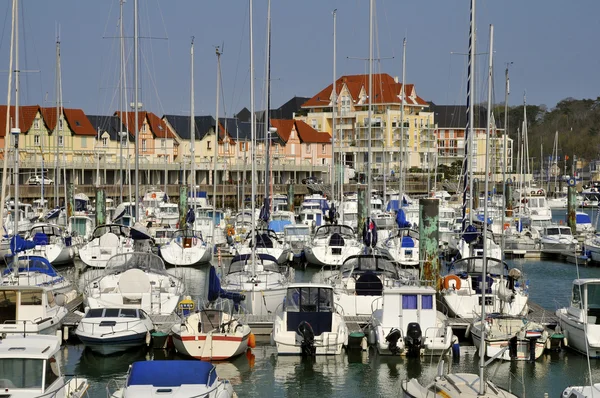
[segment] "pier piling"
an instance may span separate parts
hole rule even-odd
[[[439,245],[439,199],[424,198],[419,200],[419,214],[420,218],[419,227],[419,261],[421,268],[421,280],[427,284],[432,285],[437,288],[435,284],[438,280],[440,275],[438,251]]]
[[[106,204],[105,193],[103,189],[97,187],[96,194],[96,211],[95,215],[96,219],[96,226],[105,225],[106,223]]]
[[[178,205],[179,209],[179,224],[180,228],[184,227],[186,223],[187,207],[187,200],[188,196],[187,191],[187,185],[181,185],[179,188],[179,201]],[[196,198],[193,199],[196,200]]]
[[[567,216],[567,224],[571,229],[572,234],[576,236],[576,211],[577,207],[576,194],[576,188],[573,184],[569,184],[568,189],[568,196],[567,201],[568,199],[567,207],[568,211]]]

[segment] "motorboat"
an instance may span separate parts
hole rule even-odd
[[[333,286],[336,302],[343,308],[345,316],[370,316],[375,309],[380,309],[383,302],[377,299],[381,297],[384,290],[404,284],[413,284],[418,280],[419,268],[410,268],[399,270],[390,258],[382,255],[363,254],[349,257],[342,265],[339,270],[326,279],[327,283]],[[325,274],[326,268],[321,272]]]
[[[209,362],[180,360],[154,360],[134,362],[129,369],[124,387],[113,393],[110,398],[143,398],[161,396],[166,396],[186,398],[198,397],[213,398],[232,398],[237,396],[233,390],[231,383],[227,380],[223,380],[218,377],[215,366]]]
[[[155,241],[156,245],[161,246],[166,244],[172,240],[174,233],[178,230],[172,228],[159,226],[160,227],[151,227],[150,229]]]
[[[528,312],[527,302],[528,298],[528,283],[523,283],[521,271],[516,268],[509,269],[506,263],[494,258],[487,258],[487,274],[484,281],[482,277],[483,257],[471,257],[454,261],[449,267],[446,275],[443,280],[443,288],[440,295],[445,307],[449,310],[450,314],[462,318],[472,318],[481,311],[481,297],[484,288],[486,294],[485,313],[500,313],[508,315],[521,316]]]
[[[538,359],[542,354],[546,348],[546,344],[550,344],[550,338],[544,326],[536,322],[531,321],[526,318],[522,317],[505,316],[501,314],[486,314],[486,320],[477,319],[473,322],[469,329],[473,342],[474,346],[479,350],[481,346],[482,331],[485,333],[485,356],[490,357],[499,358],[505,360],[528,360],[532,361]]]
[[[572,386],[568,387],[562,392],[561,397],[564,398],[593,398],[600,395],[600,383],[594,383],[596,384],[585,386]]]
[[[251,330],[249,326],[241,322],[239,316],[234,315],[233,306],[223,304],[222,306],[216,305],[212,308],[203,308],[189,315],[180,323],[173,326],[171,330],[174,346],[179,353],[198,359],[208,361],[214,361],[227,360],[242,354],[248,349]]]
[[[0,285],[0,334],[4,333],[9,334],[13,333],[28,334],[52,334],[61,329],[63,321],[68,312],[65,306],[66,302],[65,296],[61,294],[55,294],[50,288],[42,286],[12,286]]]
[[[356,237],[355,231],[350,227],[346,225],[337,225],[331,224],[318,227],[314,234],[312,241],[305,247],[304,251],[305,257],[309,265],[320,267],[329,266],[337,269],[348,257],[362,253],[363,245]]]
[[[302,260],[303,251],[306,244],[310,241],[311,237],[310,232],[310,227],[304,224],[293,224],[284,226],[284,235],[283,239],[285,244],[289,247],[289,249],[294,258],[299,258]]]
[[[117,224],[108,224],[95,227],[91,241],[79,249],[79,254],[80,258],[87,266],[97,268],[105,268],[109,259],[118,254],[130,253],[134,250],[131,235],[130,227]]]
[[[569,347],[591,358],[600,358],[600,279],[596,278],[581,278],[573,281],[571,299],[568,307],[561,308],[556,311],[556,315],[560,326]]]
[[[343,347],[347,346],[349,333],[342,313],[334,298],[333,288],[329,285],[323,284],[295,283],[288,286],[285,300],[276,313],[271,338],[272,344],[276,346],[278,355],[300,355],[304,356],[327,355],[334,355],[341,354]]]
[[[264,254],[275,258],[278,264],[283,265],[289,261],[290,257],[290,248],[284,243],[283,238],[278,236],[273,230],[267,229],[256,229],[255,233],[249,232],[241,243],[237,244],[235,250],[237,255],[249,255],[253,250],[252,245],[256,244],[255,251],[258,254]]]
[[[236,292],[245,295],[245,299],[242,305],[246,313],[257,315],[266,315],[274,313],[276,309],[283,301],[289,281],[289,274],[285,270],[290,270],[289,266],[282,270],[274,257],[264,254],[249,254],[234,256],[229,266],[221,283],[223,289],[232,292]]]
[[[157,208],[154,212],[154,218],[158,225],[168,226],[172,228],[177,228],[179,221],[179,209],[177,204],[171,203],[160,203]]]
[[[293,212],[284,210],[279,210],[271,214],[268,224],[268,229],[274,231],[278,238],[284,238],[284,233],[285,227],[296,224],[295,219],[295,215]]]
[[[166,244],[160,246],[160,254],[166,264],[177,266],[193,266],[210,263],[212,253],[212,246],[204,241],[202,234],[189,229],[175,231],[173,238]]]
[[[394,230],[390,236],[383,241],[380,241],[378,248],[382,254],[392,259],[402,267],[419,267],[419,232],[410,228],[399,228]]]
[[[511,250],[513,254],[524,254],[528,251],[540,249],[540,235],[538,231],[531,227],[531,219],[528,217],[519,217],[514,219],[512,223],[508,222],[506,223],[504,231],[504,250]]]
[[[98,308],[113,308],[117,307],[124,308],[141,309],[150,314],[171,315],[176,309],[178,304],[185,292],[185,287],[183,281],[167,272],[163,260],[156,255],[148,252],[132,252],[118,254],[110,258],[102,275],[90,280],[84,280],[84,301],[91,309]]]
[[[545,227],[541,234],[540,241],[541,247],[544,252],[555,253],[569,252],[573,253],[577,250],[578,242],[571,232],[571,228],[567,226],[555,225]]]
[[[401,383],[401,388],[405,398],[428,398],[435,394],[438,396],[451,398],[458,397],[489,398],[517,398],[517,396],[499,387],[487,379],[481,380],[479,375],[465,373],[443,374],[440,371],[435,380],[425,386],[421,385],[417,379],[403,380]],[[479,393],[479,387],[483,382],[485,385],[486,391],[483,395]]]
[[[453,343],[458,343],[458,339],[454,337],[452,330],[445,315],[436,310],[436,290],[430,286],[418,286],[404,285],[383,290],[382,296],[376,300],[382,302],[378,309],[373,310],[370,322],[369,338],[381,355],[404,355],[409,356],[432,355],[442,355],[448,353]]]
[[[579,212],[579,210],[576,214],[576,234],[596,234],[596,229],[593,224],[590,215],[584,212]]]
[[[93,351],[102,355],[108,355],[134,348],[146,345],[149,341],[151,334],[154,330],[154,325],[152,321],[144,311],[140,309],[128,308],[96,308],[94,309],[88,309],[76,328],[75,333],[84,346],[88,347]]]
[[[14,335],[0,336],[0,388],[3,397],[42,397],[65,398],[76,398],[87,396],[87,390],[89,386],[87,379],[75,376],[67,380],[60,368],[59,363],[61,352],[61,338],[53,335],[24,335]]]
[[[31,241],[35,244],[33,248],[24,251],[23,254],[30,256],[40,256],[46,258],[53,265],[67,264],[72,262],[74,257],[74,249],[72,246],[72,241],[70,236],[66,237],[62,229],[53,224],[45,223],[35,223],[29,232],[26,239]]]
[[[484,223],[474,220],[473,224],[468,225],[462,233],[457,243],[457,248],[461,258],[482,257],[484,247],[486,247],[487,257],[490,258],[500,259],[502,257],[500,245],[496,242],[492,232],[489,228],[489,226],[485,227],[488,228],[487,239],[485,246],[483,240],[484,238],[484,225],[489,225],[489,222]]]
[[[43,286],[57,294],[59,293],[71,295],[76,295],[72,283],[55,269],[45,257],[37,256],[27,256],[15,256],[2,273],[2,278],[0,281],[0,286]]]
[[[324,214],[320,204],[315,202],[303,202],[299,214],[299,222],[303,224],[307,225],[312,228],[313,231],[318,228],[324,225]]]

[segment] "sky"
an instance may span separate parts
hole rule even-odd
[[[600,53],[595,47],[600,31],[600,2],[596,0],[478,0],[477,7],[476,103],[486,101],[489,42],[489,24],[494,24],[494,101],[504,102],[504,70],[510,61],[510,105],[522,104],[525,93],[527,103],[553,106],[563,98],[595,98],[600,96]],[[159,115],[168,114],[188,115],[190,111],[190,43],[193,35],[195,49],[194,86],[196,115],[215,114],[217,69],[216,45],[223,46],[221,61],[222,85],[219,116],[232,116],[244,107],[250,107],[249,0],[139,0],[140,50],[140,99],[145,109]],[[56,103],[56,35],[60,32],[63,103],[65,107],[81,108],[88,114],[108,115],[118,110],[119,64],[119,0],[20,0],[20,35],[21,104],[52,106]],[[331,83],[333,76],[333,10],[337,8],[337,75],[368,73],[369,37],[369,0],[272,0],[271,103],[274,109],[296,95],[310,97]],[[414,84],[418,95],[428,101],[449,105],[465,103],[469,13],[469,0],[376,0],[374,18],[374,71],[402,77],[402,40],[407,37],[406,82]],[[265,108],[265,64],[267,0],[254,0],[253,12],[255,88],[256,110]],[[12,1],[5,0],[0,5],[0,93],[7,92]],[[133,0],[127,0],[123,6],[126,43],[128,102],[133,102]]]

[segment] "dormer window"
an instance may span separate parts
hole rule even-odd
[[[39,118],[35,118],[33,123],[33,127],[36,129],[38,129],[40,126],[40,122]]]
[[[41,136],[37,135],[32,136],[34,137],[34,146],[40,146],[40,137]]]
[[[64,145],[64,137],[59,135],[58,138],[58,145],[59,147],[63,147]]]
[[[103,143],[103,147],[107,147],[108,145],[108,139],[107,137],[103,137],[102,140]]]
[[[59,127],[59,131],[60,129],[62,132],[63,128],[63,119],[59,119],[59,124],[58,122]]]

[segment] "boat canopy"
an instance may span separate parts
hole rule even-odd
[[[590,216],[587,213],[579,212],[576,215],[576,223],[579,224],[591,224],[591,220]]]
[[[139,269],[145,271],[167,275],[166,269],[163,260],[154,253],[129,252],[131,253],[121,253],[112,257],[107,261],[106,270],[106,274],[112,274],[118,272],[123,272],[129,269]]]
[[[57,272],[46,258],[38,256],[22,256],[12,262],[8,268],[4,270],[3,274],[6,275],[16,270],[17,268],[19,273],[26,272],[36,272],[48,275],[54,277],[58,276]]]
[[[174,387],[178,387],[182,385],[212,385],[217,379],[216,369],[214,365],[208,362],[200,361],[176,360],[154,360],[152,361],[146,361],[134,362],[131,367],[127,381],[127,387],[132,386]]]
[[[316,230],[315,234],[315,238],[325,238],[332,235],[336,233],[344,237],[355,238],[355,233],[353,228],[349,226],[341,224],[335,225],[331,224],[321,226]]]
[[[476,273],[481,274],[483,265],[483,257],[467,257],[454,261],[448,268],[448,273],[459,274],[471,274]],[[504,275],[504,271],[508,269],[508,265],[504,262],[498,259],[487,257],[487,273],[493,275]]]
[[[347,258],[341,266],[340,271],[343,274],[359,274],[368,272],[373,273],[385,273],[393,276],[397,276],[397,271],[395,266],[389,258],[379,255],[355,255]]]
[[[229,267],[228,274],[238,272],[243,272],[246,265],[251,264],[252,260],[252,254],[244,254],[233,257]],[[270,271],[279,272],[279,267],[276,259],[272,256],[267,254],[259,253],[255,253],[256,263],[261,265],[265,271]]]
[[[288,219],[286,220],[280,219],[282,220],[273,220],[269,222],[268,227],[269,229],[274,231],[275,232],[280,233],[284,232],[284,228],[288,225],[292,225],[292,221]]]

